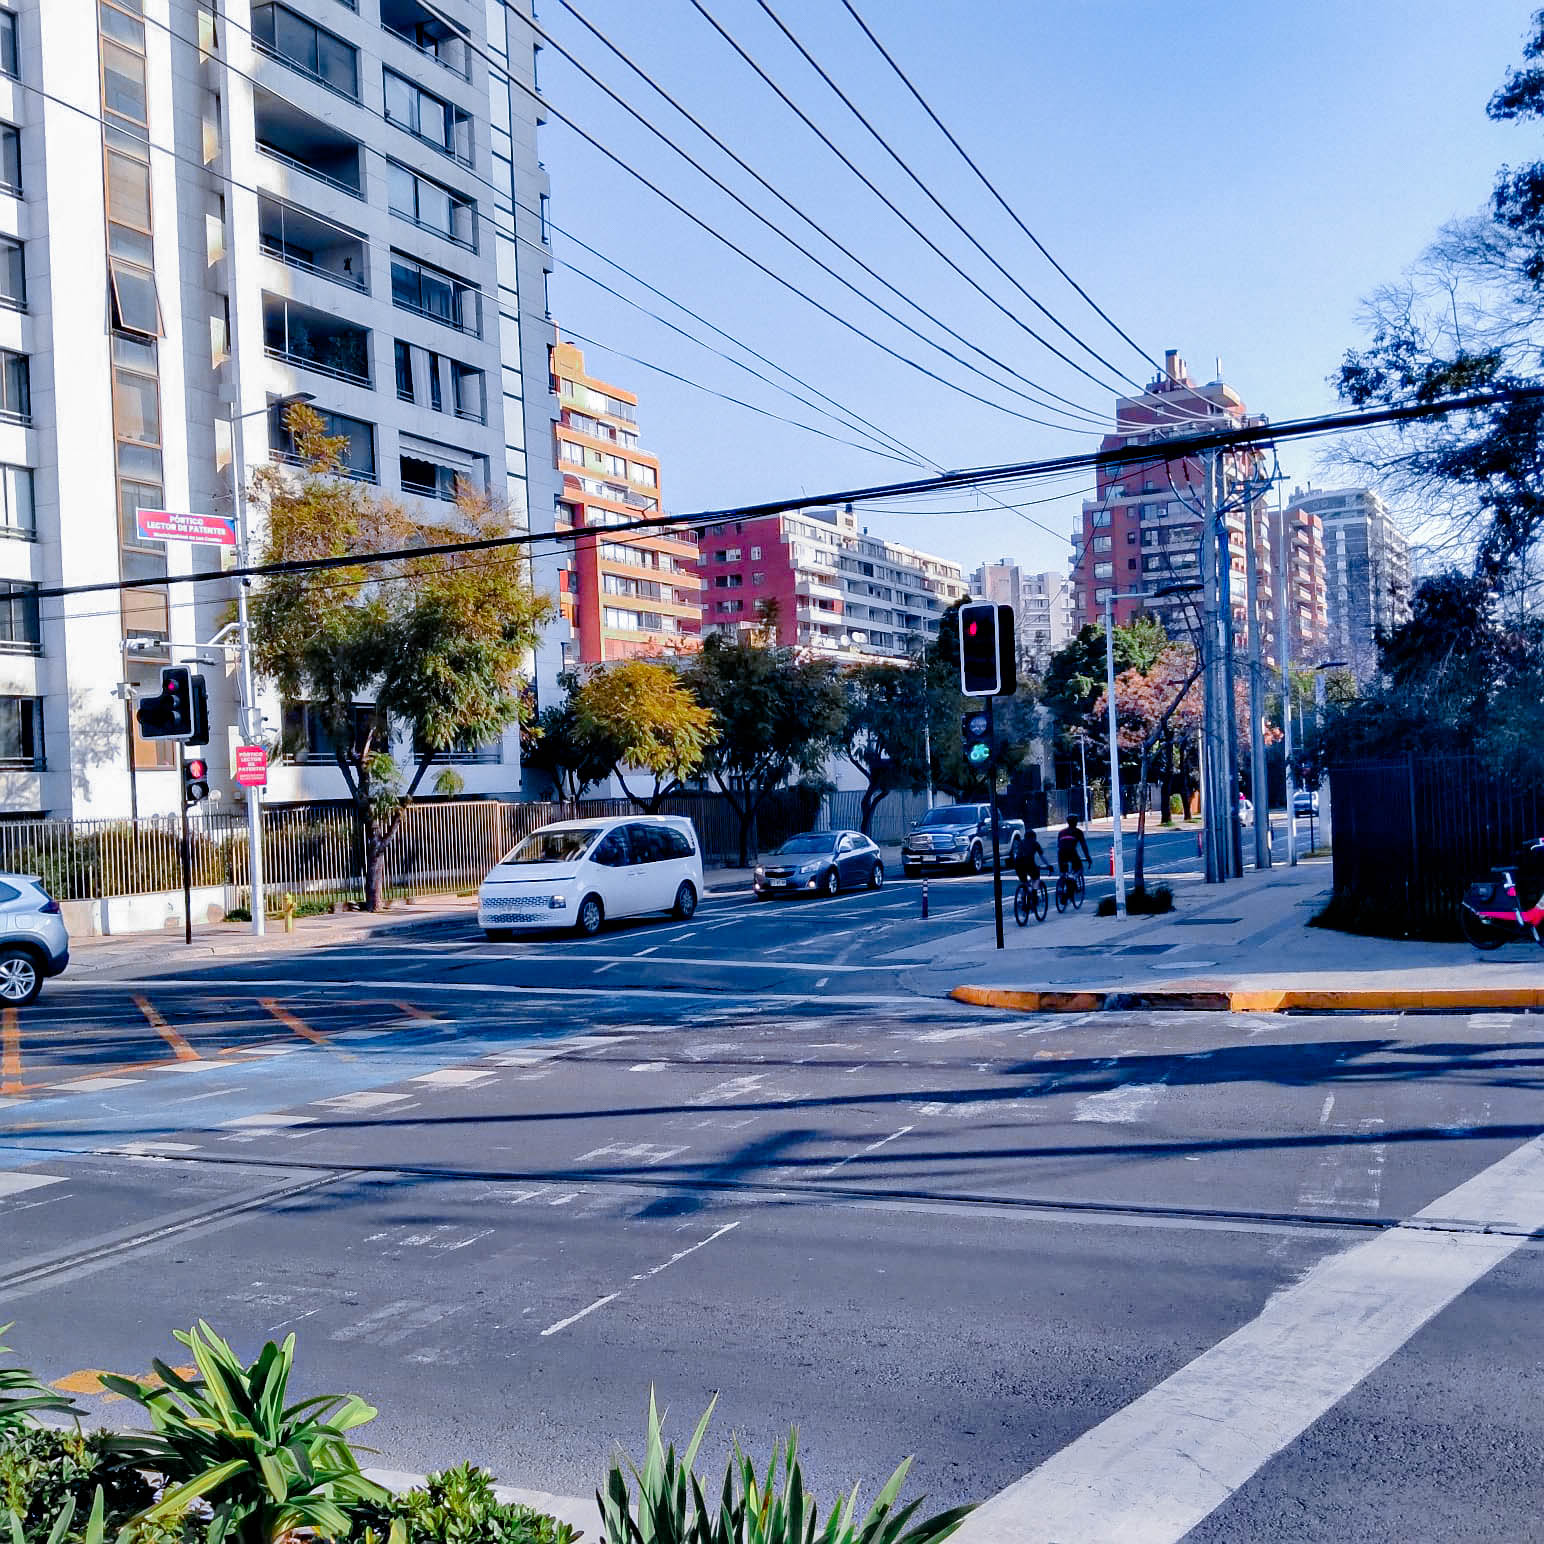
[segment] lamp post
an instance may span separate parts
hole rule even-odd
[[[315,400],[312,393],[300,392],[281,397],[274,403],[239,414],[234,398],[228,407],[232,438],[232,463],[237,542],[236,559],[238,568],[247,566],[249,542],[242,426],[245,419]],[[237,642],[239,662],[239,728],[242,744],[256,743],[261,733],[261,716],[256,700],[248,604],[249,578],[241,578],[237,587]],[[262,845],[261,788],[254,786],[247,788],[251,930],[255,937],[265,935],[265,898]]]

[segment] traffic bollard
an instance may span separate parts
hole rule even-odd
[[[921,915],[922,919],[927,920],[929,913],[929,905],[928,882],[924,876],[922,883],[921,906]]]
[[[282,896],[281,909],[284,932],[293,934],[296,909],[296,899],[292,893],[287,892]]]

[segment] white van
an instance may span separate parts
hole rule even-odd
[[[682,921],[694,915],[702,889],[702,864],[699,845],[691,821],[683,817],[637,815],[626,817],[553,823],[534,830],[488,873],[479,891],[478,922],[491,939],[506,937],[516,929],[572,927],[585,937],[597,934],[606,919],[667,911]]]

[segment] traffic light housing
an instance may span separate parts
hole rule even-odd
[[[206,746],[210,739],[208,697],[206,679],[200,674],[192,674],[191,679],[191,706],[192,730],[185,743],[189,746]]]
[[[137,708],[136,715],[141,737],[147,740],[191,740],[196,729],[192,670],[185,666],[166,666],[161,669],[161,689],[156,697],[146,699]],[[204,721],[205,744],[207,740],[207,703],[205,699]]]
[[[207,761],[200,757],[186,759],[183,765],[183,801],[186,806],[191,806],[201,803],[209,797],[210,790]]]
[[[968,765],[974,769],[984,769],[990,761],[993,753],[990,716],[984,707],[965,713],[961,719],[961,727],[964,756]]]
[[[961,607],[957,616],[959,633],[961,689],[963,695],[974,697],[1011,696],[1016,690],[1016,656],[1013,607],[973,601]]]

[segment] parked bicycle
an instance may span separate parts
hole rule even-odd
[[[1530,939],[1544,947],[1544,838],[1530,843],[1517,863],[1493,869],[1489,878],[1471,883],[1459,908],[1459,923],[1465,937],[1477,950],[1492,950],[1519,939]]]
[[[1013,907],[1015,920],[1020,927],[1026,926],[1031,913],[1040,921],[1044,921],[1049,909],[1048,889],[1044,878],[1037,878],[1032,881],[1021,879],[1015,892]]]
[[[1069,905],[1075,909],[1080,909],[1083,903],[1086,889],[1086,882],[1081,869],[1063,871],[1058,877],[1055,896],[1057,911],[1064,914]]]

